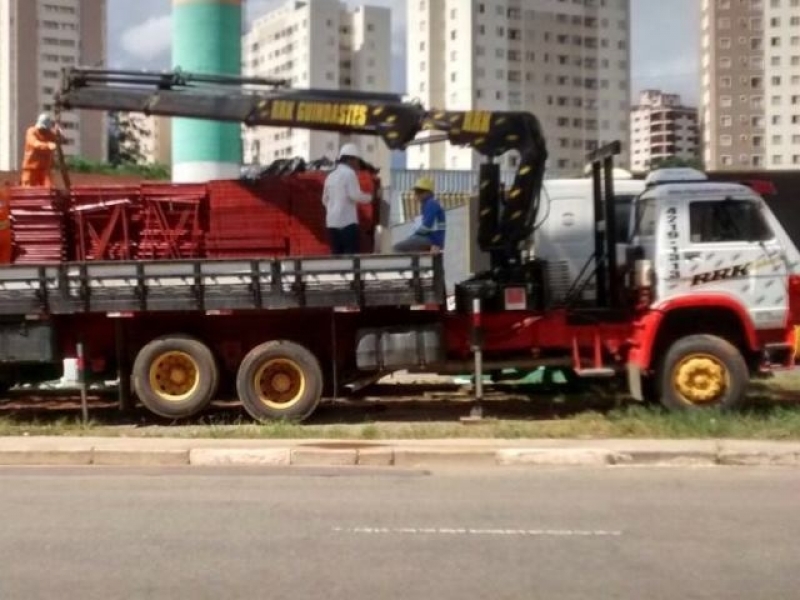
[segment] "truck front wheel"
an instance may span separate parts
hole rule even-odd
[[[139,352],[134,362],[132,373],[133,385],[137,397],[151,412],[166,418],[187,418],[205,409],[215,396],[219,381],[219,369],[213,354],[205,344],[191,337],[177,334],[158,338],[145,345]]]
[[[744,401],[749,378],[749,371],[743,356],[736,347],[726,340],[712,335],[693,335],[678,340],[670,347],[664,360],[660,375],[660,399],[663,405],[672,410],[683,410],[701,408],[717,408],[728,409],[736,407]]]
[[[254,420],[263,421],[285,419],[295,421],[303,421],[311,415],[318,405],[322,396],[323,378],[320,364],[314,355],[304,347],[289,341],[272,341],[261,345],[250,351],[242,362],[237,374],[237,394],[247,412]]]

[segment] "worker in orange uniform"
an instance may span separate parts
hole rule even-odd
[[[50,115],[42,112],[35,125],[29,128],[26,133],[24,158],[22,166],[21,185],[28,187],[41,186],[52,187],[50,174],[53,164],[53,157],[57,147],[57,140],[60,133]]]

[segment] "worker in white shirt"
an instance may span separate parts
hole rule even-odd
[[[345,255],[358,254],[360,249],[360,235],[357,207],[357,203],[368,203],[372,201],[372,195],[362,192],[356,172],[360,163],[360,154],[356,145],[348,143],[341,148],[337,167],[327,176],[324,187],[322,201],[326,209],[326,226],[329,233],[331,250],[333,255]]]

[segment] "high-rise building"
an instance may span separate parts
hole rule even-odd
[[[130,113],[123,116],[131,138],[125,144],[129,149],[138,151],[141,161],[147,164],[155,164],[167,166],[172,165],[171,128],[171,119],[167,117],[149,116],[139,113]]]
[[[585,170],[587,153],[603,142],[622,140],[624,155],[617,160],[622,167],[628,165],[630,90],[630,0],[583,0],[567,2],[556,0],[407,0],[407,76],[409,96],[420,98],[426,106],[458,110],[526,110],[540,118],[549,145],[548,174],[562,176],[580,174]],[[473,151],[438,143],[410,148],[406,158],[409,169],[473,169],[478,159]],[[504,166],[513,168],[516,158],[508,156]]]
[[[701,125],[703,133],[703,156],[706,168],[712,170],[779,169],[800,169],[800,0],[702,0],[702,90]]]
[[[293,88],[332,89],[383,92],[389,91],[391,86],[391,13],[389,9],[362,5],[352,10],[339,0],[292,0],[256,20],[243,39],[243,71],[245,75],[272,77],[290,80]],[[342,144],[351,140],[358,145],[366,161],[381,169],[387,176],[390,168],[390,153],[380,138],[367,136],[351,136],[309,130],[260,127],[246,130],[244,136],[245,163],[267,165],[278,159],[298,157],[314,160],[324,157],[335,159]]]
[[[40,112],[52,109],[54,97],[59,87],[62,68],[83,64],[98,66],[106,63],[106,0],[0,0],[0,170],[17,170],[23,157],[25,132],[30,125],[34,124]],[[100,111],[69,111],[62,115],[61,122],[67,142],[64,148],[65,155],[105,161],[107,152],[106,116]]]
[[[641,92],[638,104],[631,109],[631,169],[635,172],[646,172],[659,161],[673,157],[688,160],[698,159],[698,115],[696,109],[682,105],[680,96],[676,94],[667,94],[657,90],[646,90]]]

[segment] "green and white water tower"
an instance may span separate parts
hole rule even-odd
[[[173,12],[173,67],[194,73],[240,75],[241,68],[242,0],[172,0]],[[238,178],[242,161],[241,128],[239,124],[192,119],[172,118],[172,179],[177,182],[202,182],[215,179]]]

